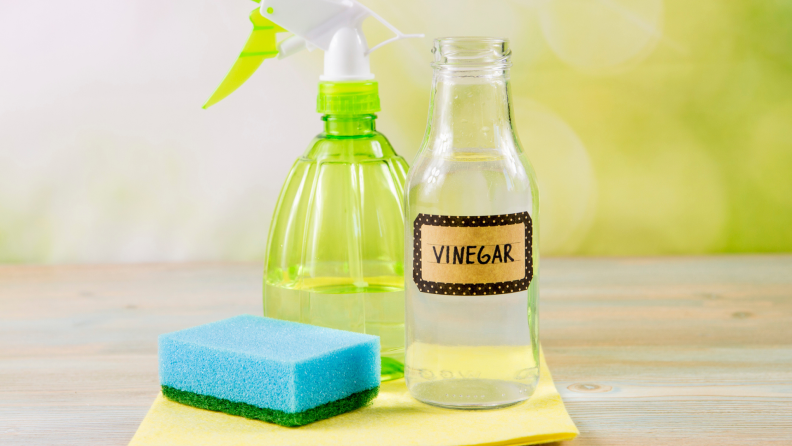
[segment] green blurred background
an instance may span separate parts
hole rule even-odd
[[[633,255],[792,251],[792,1],[579,0],[538,2],[444,2],[439,6],[449,12],[447,31],[460,29],[454,5],[467,11],[464,26],[488,34],[507,33],[513,41],[513,83],[518,131],[539,176],[542,198],[543,248],[546,253],[569,255]],[[482,10],[501,17],[497,27],[480,22]],[[401,104],[406,109],[420,109],[420,100]],[[415,119],[409,130],[419,132],[423,119]]]
[[[792,0],[710,0],[362,0],[405,32],[424,32],[427,38],[391,44],[372,54],[372,68],[380,83],[383,108],[378,125],[408,162],[415,156],[424,132],[431,79],[430,56],[431,38],[452,35],[491,35],[511,38],[513,53],[512,83],[518,132],[540,178],[543,255],[646,255],[792,251]],[[317,51],[266,63],[242,89],[207,112],[199,109],[232,64],[251,28],[246,16],[256,4],[241,0],[181,1],[126,0],[110,3],[93,0],[76,0],[63,16],[51,17],[46,6],[4,3],[0,8],[0,56],[10,68],[0,75],[0,262],[84,262],[198,260],[262,260],[270,214],[289,167],[322,125],[312,108],[323,56]],[[387,37],[386,30],[367,22],[371,44]]]

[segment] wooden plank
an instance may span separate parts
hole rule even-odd
[[[261,265],[200,265],[77,266],[55,267],[0,267],[0,445],[60,445],[127,444],[158,392],[156,339],[159,334],[208,322],[241,313],[261,314]]]
[[[558,386],[582,434],[572,445],[695,445],[792,444],[792,260],[787,256],[729,256],[712,258],[598,260],[564,260],[552,265],[544,276],[541,314],[543,343]]]
[[[550,259],[542,261],[541,334],[546,356],[567,406],[583,435],[569,445],[792,445],[792,256],[724,256],[647,259]],[[0,266],[0,445],[65,445],[126,444],[157,393],[156,338],[159,334],[242,313],[261,314],[261,264],[170,264],[105,266]]]

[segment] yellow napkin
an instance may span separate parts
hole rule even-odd
[[[567,413],[542,355],[540,380],[534,395],[528,402],[504,409],[467,411],[437,408],[416,401],[409,395],[403,379],[382,383],[379,395],[370,406],[297,428],[291,428],[195,408],[172,402],[159,395],[131,441],[129,446],[192,446],[209,445],[218,446],[289,445],[342,446],[405,446],[409,445],[436,446],[484,445],[490,446],[528,445],[573,439],[578,433],[577,429]]]

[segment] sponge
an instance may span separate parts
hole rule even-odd
[[[159,372],[163,394],[171,400],[192,406],[271,422],[286,426],[300,426],[362,407],[376,397],[379,389],[380,363],[378,337],[261,317],[244,315],[159,336]]]

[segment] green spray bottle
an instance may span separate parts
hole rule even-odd
[[[372,11],[354,0],[263,0],[250,16],[254,29],[237,62],[204,107],[213,105],[240,87],[267,58],[284,58],[301,50],[318,48],[325,51],[324,72],[320,79],[316,111],[323,115],[324,131],[315,137],[305,153],[294,164],[286,179],[277,202],[269,232],[264,278],[264,316],[376,335],[381,338],[382,380],[401,378],[403,374],[404,351],[403,198],[407,165],[375,126],[376,114],[380,109],[378,85],[369,69],[369,54],[382,45],[405,38],[423,36],[403,34]],[[389,28],[396,35],[369,49],[362,29],[362,21],[371,16]],[[277,43],[277,34],[290,31],[293,35]]]

